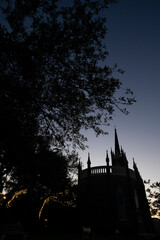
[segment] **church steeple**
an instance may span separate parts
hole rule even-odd
[[[115,129],[115,154],[116,156],[120,154],[120,150],[118,138],[116,128]]]
[[[112,166],[118,166],[123,167],[127,166],[128,163],[126,155],[124,151],[123,150],[122,148],[120,151],[120,148],[119,144],[118,137],[116,129],[115,130],[115,152],[113,152],[111,151],[112,162]]]

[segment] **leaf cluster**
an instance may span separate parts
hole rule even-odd
[[[149,203],[150,207],[151,215],[154,216],[160,217],[160,182],[156,182],[151,184],[150,183],[150,180],[149,182],[145,182],[145,183],[151,185],[146,189],[147,195],[147,196]]]

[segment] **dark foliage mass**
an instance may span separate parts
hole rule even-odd
[[[84,1],[76,0],[69,6],[66,2],[54,0],[50,1],[41,0],[29,1],[22,0],[7,1],[1,1],[1,10],[2,18],[0,26],[0,112],[0,175],[1,187],[0,192],[6,186],[6,182],[10,182],[7,187],[12,188],[11,184],[25,185],[31,183],[35,186],[41,182],[43,186],[47,186],[52,189],[55,188],[49,184],[52,179],[51,168],[57,169],[57,176],[67,178],[69,174],[66,172],[70,163],[61,164],[62,168],[56,165],[50,160],[52,154],[55,159],[59,158],[59,152],[51,153],[50,147],[60,150],[67,149],[70,142],[74,147],[77,146],[84,148],[84,143],[86,139],[81,133],[81,129],[87,129],[91,128],[98,134],[104,133],[101,127],[103,124],[107,125],[111,119],[114,109],[117,107],[124,112],[126,112],[124,105],[130,105],[135,101],[132,96],[132,92],[128,88],[122,97],[117,92],[121,86],[121,82],[117,79],[113,77],[113,71],[119,71],[115,65],[114,69],[103,64],[107,54],[106,48],[103,41],[107,31],[105,23],[106,19],[101,16],[101,11],[108,7],[108,4],[114,1],[92,1],[88,0]],[[38,177],[41,181],[37,181]],[[47,175],[46,179],[43,178]]]

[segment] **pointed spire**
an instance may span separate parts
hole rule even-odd
[[[109,162],[108,151],[106,151],[106,162],[108,166],[109,164]]]
[[[108,151],[106,151],[106,157],[107,171],[107,175],[111,174],[110,173],[109,159],[108,155]]]
[[[91,165],[90,157],[90,153],[88,153],[88,160],[87,163],[89,169]]]
[[[122,155],[124,151],[123,150],[121,145],[121,151],[120,149],[121,153]]]
[[[118,138],[116,128],[115,129],[115,155],[119,155],[120,154],[120,150]]]
[[[110,154],[113,154],[112,147],[110,152],[112,153]]]
[[[134,157],[133,160],[133,168],[135,172],[139,175],[140,175],[139,172],[137,165],[134,160]]]
[[[137,165],[134,160],[134,157],[133,159],[133,168],[135,172],[136,178],[140,180],[139,181],[143,183],[143,180],[139,172]]]
[[[133,159],[133,168],[137,173],[138,171],[138,169],[136,164],[134,160],[134,157]]]
[[[78,170],[81,171],[82,169],[82,165],[80,159],[78,165]]]
[[[134,160],[134,157],[133,160],[133,168],[136,174],[141,178],[137,165]]]
[[[81,172],[82,170],[82,165],[79,159],[78,170],[78,184],[79,184]]]

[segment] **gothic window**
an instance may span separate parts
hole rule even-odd
[[[135,203],[138,215],[138,222],[140,223],[144,222],[142,220],[142,218],[139,211],[139,203],[138,198],[137,191],[135,188],[134,193],[134,195]]]
[[[139,205],[137,193],[136,188],[134,191],[135,204],[137,209],[139,208]]]
[[[122,220],[127,220],[126,206],[125,201],[124,191],[120,185],[117,189],[117,199],[118,203],[119,219]]]

